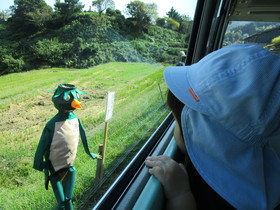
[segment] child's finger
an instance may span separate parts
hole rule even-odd
[[[149,172],[152,176],[153,174],[161,183],[163,180],[163,178],[164,170],[158,166],[152,168],[151,169],[150,167]]]

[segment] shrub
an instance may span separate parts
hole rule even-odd
[[[178,33],[174,31],[170,30],[157,26],[150,26],[148,29],[147,35],[146,33],[144,36],[145,40],[149,40],[151,37],[154,41],[155,42],[162,43],[173,42],[177,42],[184,43],[185,41],[185,35]]]
[[[280,36],[277,37],[273,39],[272,39],[271,43],[274,44],[280,44]]]
[[[0,75],[11,73],[14,73],[23,71],[25,68],[25,63],[22,58],[15,58],[11,55],[2,55],[0,59]]]
[[[168,56],[167,52],[168,46],[165,44],[146,42],[148,41],[137,39],[139,40],[135,40],[131,41],[131,43],[137,51],[140,54],[145,57],[145,58],[155,62],[163,62],[167,61],[166,59]]]
[[[37,67],[39,67],[43,65],[58,66],[62,66],[65,64],[64,57],[65,52],[69,52],[67,51],[70,50],[71,45],[64,43],[59,42],[57,38],[53,38],[55,39],[43,39],[38,41],[34,44],[31,47],[31,54],[30,61]]]

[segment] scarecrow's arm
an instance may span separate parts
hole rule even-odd
[[[89,155],[92,156],[90,157],[94,159],[98,158],[101,158],[100,155],[96,155],[93,153],[91,153],[88,146],[86,134],[83,126],[80,120],[79,121],[79,129],[81,137],[81,138],[85,152]]]
[[[48,143],[50,138],[50,133],[46,126],[42,133],[37,149],[35,154],[33,168],[37,170],[42,171],[45,167],[46,169],[46,162],[44,162],[44,155],[46,152],[48,147]]]

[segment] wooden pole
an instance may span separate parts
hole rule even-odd
[[[108,133],[108,122],[105,122],[105,126],[104,135],[103,144],[100,144],[99,147],[98,153],[102,155],[102,159],[98,159],[97,163],[96,174],[96,179],[98,179],[100,181],[103,177],[104,168],[106,153],[106,145]]]
[[[106,108],[105,121],[105,126],[103,144],[102,144],[99,145],[99,154],[103,155],[102,156],[102,159],[97,162],[96,176],[97,180],[101,180],[103,176],[104,167],[106,155],[106,147],[108,132],[108,122],[112,117],[114,102],[114,100],[115,92],[108,92]]]
[[[103,170],[102,159],[97,159],[96,175],[96,179],[99,181],[102,179],[103,175]],[[99,144],[98,154],[101,155],[102,155],[103,151],[103,144]]]
[[[159,83],[158,82],[158,86],[163,103],[164,101],[164,100],[161,88]]]
[[[108,133],[108,121],[106,121],[105,124],[104,138],[103,143],[102,159],[102,164],[104,168],[105,159],[106,155],[106,145]]]

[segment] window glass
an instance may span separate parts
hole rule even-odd
[[[280,54],[280,23],[274,22],[254,22],[236,21],[232,21],[228,26],[224,37],[223,46],[235,43],[240,43],[257,44],[263,46],[268,49],[277,54]]]
[[[94,203],[104,192],[169,113],[166,103],[167,88],[163,79],[163,70],[168,65],[184,65],[196,2],[179,0],[163,3],[159,1],[109,1],[103,0],[99,1],[71,0],[67,1],[41,0],[7,0],[0,4],[0,113],[2,120],[0,127],[0,198],[1,196],[0,209],[40,209],[53,209],[57,205],[50,185],[48,191],[44,191],[44,174],[32,169],[34,156],[41,135],[46,124],[58,112],[51,101],[52,93],[47,92],[64,83],[74,84],[78,89],[87,93],[80,96],[83,109],[74,111],[83,124],[88,138],[89,150],[96,154],[106,135],[106,153],[103,176],[100,180],[96,180],[97,161],[90,158],[84,151],[81,141],[74,164],[77,170],[74,193],[74,207],[83,209]],[[115,92],[114,104],[112,117],[105,125],[106,105],[108,92]],[[108,4],[98,4],[104,1]]]

